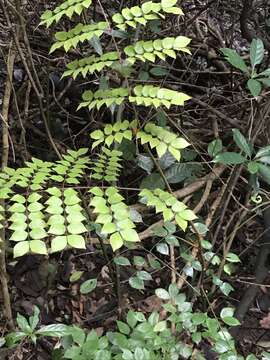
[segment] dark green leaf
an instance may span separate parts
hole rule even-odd
[[[68,334],[69,333],[68,326],[67,326],[63,324],[49,324],[51,325],[42,326],[36,333],[36,334],[45,336],[58,337],[62,337]]]
[[[259,173],[261,177],[262,177],[264,181],[270,185],[270,167],[266,165],[262,164],[259,164]]]
[[[260,94],[262,87],[260,82],[254,79],[249,79],[247,83],[247,85],[250,91],[253,96],[253,97],[257,97]]]
[[[80,288],[80,292],[83,294],[87,294],[91,292],[96,288],[97,284],[97,279],[90,279],[86,281],[81,284]]]
[[[244,61],[236,51],[232,49],[226,48],[222,48],[221,51],[224,55],[227,61],[233,66],[238,69],[239,69],[244,72],[248,72],[248,68]]]
[[[162,77],[167,75],[168,74],[168,70],[165,68],[159,67],[155,67],[151,69],[150,72],[152,75],[160,77],[158,76],[161,76]]]
[[[212,141],[208,146],[208,154],[212,157],[214,158],[217,154],[221,152],[223,147],[222,145],[222,141],[220,139],[216,139]]]
[[[114,259],[114,263],[121,266],[130,266],[131,264],[128,258],[121,256],[116,257]]]
[[[169,253],[169,248],[167,244],[165,243],[159,243],[156,248],[157,248],[157,251],[162,254],[164,255],[168,255]]]
[[[214,162],[219,163],[221,163],[227,165],[232,165],[241,164],[245,162],[246,160],[246,158],[241,155],[241,154],[233,152],[226,152],[218,154],[214,159]]]
[[[241,132],[237,129],[232,129],[233,133],[233,137],[235,142],[240,149],[249,157],[251,157],[252,154],[251,147],[247,140]]]
[[[268,87],[270,87],[270,78],[261,78],[263,79],[258,79],[258,81],[259,81]]]
[[[178,183],[184,181],[197,174],[202,170],[202,168],[200,164],[179,163],[175,163],[167,169],[166,169],[165,173],[164,173],[167,180],[170,184]]]
[[[264,45],[261,39],[253,39],[251,43],[250,50],[250,57],[252,68],[254,68],[254,67],[262,62],[264,55]]]
[[[140,289],[138,290],[144,289],[144,281],[141,279],[135,276],[129,279],[129,282],[130,286],[136,289]]]
[[[248,171],[252,174],[256,174],[258,172],[259,168],[259,163],[252,161],[248,163]]]
[[[165,300],[169,300],[170,298],[170,294],[165,289],[159,288],[155,290],[156,297],[157,295],[160,299]]]
[[[159,173],[152,173],[152,174],[144,178],[140,185],[140,188],[152,189],[156,189],[158,188],[163,189],[165,188],[165,184],[164,181]]]
[[[154,164],[152,160],[149,156],[141,155],[140,153],[137,158],[138,166],[144,170],[150,175],[154,167]]]

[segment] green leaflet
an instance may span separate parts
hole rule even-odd
[[[104,130],[97,130],[91,133],[90,137],[95,140],[93,144],[92,145],[92,149],[93,149],[100,144],[105,143],[105,145],[109,147],[116,142],[116,143],[121,144],[123,139],[131,140],[132,138],[132,130],[131,130],[133,123],[128,123],[130,122],[126,120],[124,121],[118,121],[113,124],[114,125],[109,124],[105,125]]]
[[[100,38],[108,26],[107,22],[101,22],[97,23],[93,23],[88,25],[84,25],[80,23],[67,32],[63,31],[55,33],[56,42],[51,46],[50,53],[51,53],[60,48],[63,47],[67,53],[71,48],[76,48],[78,44],[91,40],[95,36],[98,38]]]
[[[67,16],[69,19],[75,14],[76,14],[80,15],[84,9],[86,9],[92,4],[92,0],[69,0],[62,2],[62,4],[58,6],[53,10],[48,10],[44,12],[41,16],[41,20],[42,20],[40,24],[44,24],[48,27],[54,23],[54,22],[58,23],[63,16]]]
[[[120,194],[118,190],[114,187],[109,187],[104,191],[98,187],[94,187],[89,192],[94,195],[90,202],[90,206],[94,208],[94,213],[99,213],[95,221],[95,222],[102,225],[101,234],[109,236],[109,241],[112,247],[113,251],[115,251],[123,246],[125,242],[139,242],[140,240],[135,228],[136,227],[130,217],[130,212],[127,205],[123,202],[124,198]],[[104,208],[108,212],[104,214]]]
[[[173,6],[178,2],[175,0],[169,2],[167,1],[162,1],[161,3],[157,3],[150,1],[143,3],[141,7],[137,6],[122,9],[121,13],[114,14],[112,18],[113,21],[119,29],[125,31],[128,26],[134,28],[135,28],[140,24],[144,26],[146,25],[148,21],[155,20],[161,18],[165,18],[164,13],[172,13],[178,15],[183,15],[182,10],[178,7]]]
[[[56,173],[51,176],[52,179],[57,182],[61,182],[65,181],[68,184],[74,185],[79,184],[79,180],[83,175],[88,166],[87,165],[89,162],[89,158],[86,156],[82,156],[87,153],[88,149],[82,148],[77,151],[71,150],[67,150],[67,155],[64,155],[62,160],[57,161],[52,168],[52,172]]]
[[[137,41],[134,45],[130,45],[124,48],[124,53],[128,56],[127,60],[133,64],[137,59],[138,59],[144,62],[149,61],[155,63],[156,57],[162,59],[160,60],[165,60],[165,57],[168,56],[176,59],[176,51],[180,51],[185,52],[190,54],[189,50],[186,46],[190,43],[191,39],[183,36],[179,36],[175,38],[171,37],[167,37],[163,39],[152,40],[148,41]]]
[[[145,203],[148,206],[154,206],[157,213],[162,213],[163,218],[165,222],[174,220],[181,229],[185,231],[187,227],[188,221],[191,221],[197,218],[197,217],[192,210],[187,209],[187,206],[183,203],[179,201],[171,194],[167,192],[160,189],[151,190],[147,189],[143,189],[139,195],[141,198],[141,202]]]
[[[63,239],[58,243],[62,236],[67,237],[66,245],[78,248],[85,248],[84,238],[80,235],[88,230],[84,226],[85,217],[82,212],[79,193],[74,188],[68,188],[61,190],[56,187],[47,188],[45,193],[35,191],[45,186],[47,181],[52,180],[59,174],[65,179],[67,183],[73,183],[76,178],[81,177],[87,167],[85,164],[90,161],[87,157],[83,157],[86,153],[88,149],[80,149],[76,151],[69,150],[62,160],[55,163],[47,163],[37,159],[25,163],[26,167],[14,171],[6,170],[10,175],[6,179],[7,190],[12,191],[13,186],[20,185],[24,187],[28,187],[28,195],[16,194],[11,196],[9,205],[7,209],[8,227],[11,231],[10,240],[17,243],[14,247],[14,257],[21,256],[29,252],[40,254],[47,254],[48,250],[44,241],[48,236],[52,237],[52,252],[63,249]],[[49,213],[49,218],[45,217],[45,213]],[[0,221],[4,219],[1,213]]]
[[[238,69],[244,72],[249,72],[247,65],[246,66],[245,62],[237,52],[233,49],[226,48],[222,48],[221,51],[225,57],[228,62],[233,66]]]
[[[144,131],[139,131],[137,134],[137,138],[140,139],[142,145],[148,143],[152,149],[155,148],[157,152],[159,158],[165,154],[167,150],[179,161],[181,157],[181,149],[183,149],[190,145],[184,138],[179,137],[175,134],[167,130],[152,123],[146,123],[148,124],[144,127]]]
[[[181,150],[190,145],[186,140],[167,130],[152,123],[147,123],[143,130],[136,132],[136,136],[142,145],[148,143],[152,149],[155,148],[160,159],[168,150],[179,162],[181,156]],[[89,135],[94,141],[92,145],[92,149],[99,145],[105,143],[108,147],[116,143],[121,143],[123,139],[132,140],[132,129],[135,129],[137,124],[136,121],[130,123],[126,120],[122,122],[117,122],[113,125],[109,124],[105,125],[104,130],[96,130]],[[105,169],[111,169],[106,166],[109,165],[108,160],[105,156],[100,156],[93,169],[95,171],[94,178],[100,180],[106,176],[101,174],[103,174]],[[112,156],[113,152],[107,149],[107,156]],[[118,170],[116,164],[115,165],[115,173]],[[119,159],[115,159],[115,163],[116,163]],[[111,181],[110,179],[104,179]]]
[[[92,56],[76,60],[67,64],[67,69],[64,73],[62,77],[71,76],[76,79],[78,75],[82,75],[85,78],[89,74],[96,72],[100,72],[102,70],[106,67],[110,67],[114,64],[119,61],[119,55],[117,51],[111,52],[106,53],[101,56],[96,56],[92,55]]]
[[[113,105],[121,105],[127,98],[130,103],[134,103],[138,105],[149,106],[153,106],[157,108],[161,106],[165,106],[168,110],[173,105],[179,106],[183,106],[185,102],[192,98],[191,97],[181,92],[179,92],[169,89],[156,87],[151,85],[138,85],[132,89],[132,95],[129,96],[129,91],[125,88],[118,88],[103,90],[99,90],[94,93],[90,90],[84,92],[82,97],[82,101],[78,107],[78,110],[82,108],[86,107],[90,110],[96,107],[98,109],[105,105],[109,107]]]
[[[110,183],[110,182],[117,181],[118,177],[119,177],[122,166],[120,163],[122,155],[122,152],[115,150],[111,150],[102,146],[101,151],[96,160],[92,161],[91,165],[92,165],[90,169],[92,170],[91,178],[98,180],[104,180]]]
[[[78,110],[84,107],[86,107],[90,110],[96,107],[99,110],[104,104],[108,107],[112,106],[113,105],[121,105],[125,99],[128,95],[128,89],[124,88],[113,88],[115,89],[99,90],[97,91],[93,93],[93,92],[89,90],[84,92],[82,97],[83,103],[82,101],[78,107]]]
[[[169,89],[156,87],[151,85],[137,85],[133,90],[134,95],[129,97],[129,102],[134,103],[138,105],[151,106],[155,106],[153,107],[157,108],[161,106],[164,106],[169,109],[173,105],[179,106],[183,106],[186,100],[192,99],[191,97],[181,92],[174,91]]]

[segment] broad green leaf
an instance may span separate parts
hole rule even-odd
[[[37,240],[42,239],[46,237],[47,237],[47,232],[42,228],[35,228],[30,231],[30,237],[33,239]]]
[[[128,242],[138,242],[140,241],[139,237],[137,233],[134,229],[128,229],[120,231],[120,233],[123,239]]]
[[[179,213],[186,209],[187,206],[183,203],[177,200],[176,201],[172,206],[172,210],[175,212]]]
[[[221,163],[226,165],[230,165],[243,164],[246,160],[246,158],[241,155],[241,154],[233,152],[225,152],[217,154],[213,161],[217,163]]]
[[[141,279],[135,276],[129,279],[129,282],[130,286],[136,289],[140,290],[144,289],[144,281]]]
[[[153,331],[156,332],[161,332],[167,329],[167,321],[163,320],[163,321],[158,322],[154,327]]]
[[[61,251],[67,246],[67,236],[56,236],[56,237],[52,239],[51,244],[51,251],[52,253],[56,252]]]
[[[187,209],[185,210],[184,210],[178,213],[179,216],[183,219],[189,221],[195,220],[197,217],[192,210]]]
[[[50,216],[49,220],[48,221],[48,225],[60,224],[64,224],[65,222],[65,217],[59,214],[54,215]]]
[[[175,38],[174,43],[174,47],[175,49],[179,49],[184,48],[190,43],[191,39],[184,36],[179,36]]]
[[[266,183],[270,185],[270,167],[266,165],[262,164],[259,164],[259,173],[262,178]]]
[[[167,244],[165,243],[159,243],[156,247],[157,251],[163,255],[169,255],[169,248]]]
[[[12,235],[10,239],[11,241],[15,241],[17,242],[26,240],[28,236],[28,233],[22,229],[20,231],[19,229],[15,231]]]
[[[93,188],[89,190],[89,192],[99,197],[103,197],[103,190],[98,187],[93,187]]]
[[[184,231],[186,230],[188,224],[187,221],[183,219],[180,215],[176,214],[175,219],[176,222],[180,228]]]
[[[148,281],[153,280],[152,275],[145,271],[137,271],[136,276],[142,280]]]
[[[159,158],[160,158],[166,153],[168,146],[167,148],[167,144],[160,142],[158,146],[156,148],[157,153]]]
[[[223,148],[221,139],[216,139],[212,141],[208,146],[208,154],[212,157],[214,158],[216,155],[222,151],[222,147]]]
[[[15,195],[11,198],[12,201],[17,203],[24,204],[26,200],[24,196],[17,194]]]
[[[59,223],[53,223],[55,224],[51,225],[48,231],[48,233],[55,235],[61,235],[65,234],[66,230],[66,228],[65,224]]]
[[[72,273],[69,279],[71,283],[72,282],[75,282],[79,280],[82,276],[84,273],[84,271],[76,271]]]
[[[140,267],[145,265],[146,261],[145,261],[144,257],[140,256],[134,256],[133,258],[133,262],[135,266],[140,266]]]
[[[230,326],[236,326],[240,325],[240,324],[239,320],[233,317],[234,311],[234,309],[229,307],[226,307],[221,310],[220,316],[224,323]]]
[[[252,174],[256,174],[259,170],[259,163],[252,161],[250,162],[249,162],[247,166],[248,166],[248,171]]]
[[[133,328],[135,327],[138,321],[137,317],[135,316],[135,312],[130,310],[129,309],[127,316],[127,322],[130,327]]]
[[[241,132],[237,129],[232,129],[233,133],[233,137],[235,142],[240,149],[249,157],[253,156],[252,155],[251,147],[248,142],[247,140]]]
[[[255,157],[256,159],[259,158],[266,156],[270,156],[270,145],[264,147],[260,149],[259,149]]]
[[[121,266],[130,266],[131,264],[128,258],[121,256],[116,257],[114,259],[114,263]]]
[[[120,248],[121,248],[124,243],[122,236],[121,237],[120,233],[117,232],[113,234],[110,237],[110,243],[112,247],[113,251],[115,251]]]
[[[247,85],[253,97],[257,97],[260,93],[262,89],[261,83],[258,81],[254,79],[249,79],[247,83]]]
[[[102,224],[111,223],[112,221],[112,215],[108,214],[99,214],[98,217],[97,217],[95,222],[98,223]]]
[[[241,262],[241,261],[238,256],[238,255],[229,252],[226,257],[226,259],[228,262],[235,263]]]
[[[85,245],[85,241],[83,237],[84,236],[74,234],[72,235],[68,235],[67,237],[67,241],[70,246],[74,248],[83,249],[87,248],[86,247]]]
[[[32,331],[32,330],[26,318],[20,314],[18,312],[16,319],[18,325],[20,329],[21,330],[27,334],[27,333],[31,333]]]
[[[20,241],[22,242],[18,242],[13,249],[14,258],[22,256],[28,253],[30,250],[29,242],[27,241]]]
[[[221,49],[220,49],[223,54],[228,62],[233,66],[236,68],[241,70],[241,71],[249,73],[248,68],[244,61],[236,51],[232,49],[227,48],[223,48]]]
[[[125,323],[121,321],[115,321],[117,322],[117,326],[119,330],[122,334],[129,335],[130,331],[130,330],[129,326]]]
[[[150,71],[151,74],[155,76],[162,77],[166,76],[168,73],[168,69],[160,67],[153,67]]]
[[[168,8],[164,8],[164,11],[168,13],[171,13],[177,15],[184,15],[183,11],[181,11],[183,10],[177,7],[170,7]]]
[[[38,254],[45,255],[47,255],[47,250],[46,246],[44,242],[40,240],[32,240],[28,242],[30,243],[29,244],[31,252]]]
[[[35,332],[38,335],[53,337],[62,337],[68,335],[69,335],[69,329],[67,325],[61,324],[51,324],[49,325],[43,326]]]
[[[75,234],[80,234],[86,232],[87,232],[87,230],[85,226],[81,223],[72,223],[67,226],[67,228],[69,233],[72,234],[77,235]]]
[[[118,13],[116,14],[114,14],[112,18],[113,22],[117,23],[115,24],[120,24],[124,23],[125,20],[124,19],[122,15]]]
[[[96,288],[97,284],[97,279],[90,279],[86,281],[81,284],[80,288],[80,292],[83,294],[87,294],[91,292]]]
[[[59,197],[61,196],[61,192],[60,189],[56,188],[57,187],[54,187],[47,189],[46,192],[53,196]]]
[[[255,68],[255,66],[261,63],[263,59],[264,55],[264,45],[261,39],[253,39],[251,43],[250,50],[250,57],[252,68]]]
[[[172,146],[169,145],[168,150],[179,163],[181,156],[181,155],[180,151]]]
[[[26,209],[24,205],[20,203],[15,203],[8,209],[10,212],[19,213],[24,213]]]
[[[267,87],[270,87],[270,78],[262,78],[258,79],[259,81]]]
[[[171,146],[176,148],[179,149],[183,149],[189,146],[190,146],[190,142],[189,144],[184,138],[178,138],[174,140],[170,143]]]
[[[203,324],[206,320],[206,314],[204,313],[194,313],[192,316],[192,322],[196,325],[198,325]]]
[[[155,290],[156,297],[157,295],[160,299],[165,300],[169,300],[170,298],[170,294],[165,289],[159,288]]]
[[[167,181],[171,184],[178,183],[187,180],[195,175],[199,174],[202,169],[201,165],[199,164],[185,163],[175,163],[167,169],[166,170],[164,174],[166,177]]]
[[[161,3],[162,8],[173,7],[177,2],[177,0],[162,0]]]
[[[111,234],[115,232],[116,232],[117,229],[115,224],[113,223],[107,222],[109,223],[105,223],[102,228],[101,233],[104,234]]]
[[[29,201],[27,202],[33,203],[37,202],[43,197],[39,194],[37,193],[33,193],[29,195],[27,199]]]

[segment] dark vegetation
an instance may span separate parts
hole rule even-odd
[[[59,161],[68,150],[89,149],[83,156],[92,160],[92,168],[98,163],[101,147],[90,148],[98,138],[89,134],[119,120],[139,121],[131,128],[133,137],[149,121],[189,141],[190,146],[182,150],[180,162],[168,151],[161,156],[144,144],[126,139],[113,149],[123,152],[121,173],[116,178],[101,180],[91,174],[77,175],[78,182],[70,183],[80,196],[84,216],[88,219],[84,235],[86,247],[76,245],[45,256],[40,250],[13,257],[14,242],[10,240],[12,230],[6,217],[2,218],[0,263],[1,297],[1,324],[2,344],[0,359],[37,360],[62,359],[60,352],[52,350],[60,347],[57,337],[41,337],[36,344],[25,338],[9,350],[4,340],[5,335],[16,328],[16,313],[29,318],[37,305],[40,310],[40,325],[59,324],[75,325],[88,331],[95,329],[99,335],[116,330],[116,320],[125,321],[128,310],[139,311],[148,316],[157,311],[164,320],[168,310],[162,307],[165,297],[156,292],[159,288],[167,289],[173,282],[193,306],[193,310],[219,317],[222,309],[235,308],[234,316],[242,323],[225,322],[236,341],[237,357],[227,358],[213,350],[214,342],[209,334],[196,343],[185,329],[177,340],[185,342],[192,350],[190,354],[180,353],[178,358],[200,359],[199,352],[207,359],[270,359],[269,311],[270,305],[269,280],[270,236],[267,230],[270,225],[269,198],[270,171],[269,129],[270,103],[269,99],[270,5],[268,0],[211,1],[197,0],[177,1],[185,15],[169,14],[165,20],[156,20],[146,27],[142,26],[133,31],[130,27],[125,31],[108,29],[104,37],[95,37],[66,52],[62,47],[49,55],[56,31],[66,31],[79,23],[101,22],[126,7],[141,6],[142,1],[120,1],[94,0],[91,6],[69,20],[66,16],[52,26],[39,25],[42,13],[59,5],[61,1],[0,0],[0,94],[1,166],[18,170],[33,158],[53,163]],[[127,46],[135,41],[180,36],[190,37],[190,53],[178,53],[175,59],[137,62],[132,66],[123,64],[82,77],[62,77],[68,63],[83,56],[99,55]],[[140,241],[136,247],[109,246],[100,234],[101,228],[89,205],[89,190],[97,186],[105,190],[109,185],[117,188],[130,208]],[[85,106],[77,110],[84,91],[113,88],[132,88],[138,84],[158,86],[187,94],[191,97],[183,106],[159,107],[128,103],[88,110]],[[164,223],[160,213],[140,202],[139,192],[144,188],[159,188],[175,196],[198,216],[185,219],[190,221],[186,233],[170,222]],[[233,66],[224,48],[235,49],[250,69],[250,46],[258,38],[264,45],[263,57],[256,65],[257,74],[269,69],[260,85],[247,81],[251,78],[239,65]],[[0,185],[0,206],[7,208],[14,194],[25,194],[16,182],[10,197],[3,196],[5,186],[2,175]],[[50,179],[50,186],[63,187],[57,170]],[[147,359],[137,354],[124,360]]]

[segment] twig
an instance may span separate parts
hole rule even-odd
[[[9,149],[9,139],[8,118],[9,112],[10,100],[12,89],[12,84],[13,70],[15,58],[15,53],[12,40],[10,43],[8,58],[7,63],[7,76],[4,96],[3,101],[2,116],[4,120],[2,126],[2,161],[1,168],[4,169],[8,165]],[[0,230],[0,279],[2,288],[4,305],[5,309],[5,315],[9,328],[12,329],[14,328],[11,306],[11,302],[10,297],[8,286],[8,278],[6,268],[6,243],[5,228],[3,223],[3,227]],[[5,209],[5,201],[1,199],[0,204]]]
[[[163,180],[164,181],[168,191],[172,194],[173,194],[173,192],[167,179],[164,173],[155,157],[153,155],[148,146],[146,144],[145,148],[153,161],[155,165]],[[169,245],[170,251],[171,270],[171,281],[172,283],[176,283],[176,274],[175,255],[174,245]]]
[[[258,284],[263,284],[263,283],[269,272],[269,263],[268,259],[270,252],[270,206],[264,212],[264,224],[265,230],[264,235],[262,239],[262,244],[260,248],[259,253],[256,260],[255,271],[255,283]],[[243,321],[244,317],[255,297],[260,287],[252,284],[245,292],[236,310],[235,316],[241,321]]]
[[[37,85],[32,75],[31,70],[29,67],[22,50],[20,44],[17,34],[14,32],[10,18],[5,5],[1,2],[1,6],[8,25],[13,37],[15,43],[22,62],[37,97],[38,102],[42,119],[43,120],[46,131],[49,141],[51,145],[60,160],[62,158],[60,153],[51,135],[47,119],[43,105],[42,98],[43,100],[43,93],[38,89],[39,85]]]
[[[243,168],[243,165],[236,165],[233,169],[231,173],[230,177],[227,183],[227,186],[225,191],[220,202],[222,205],[221,216],[220,214],[219,222],[214,235],[213,238],[212,244],[214,245],[218,237],[220,231],[223,224],[223,222],[226,212],[228,206],[234,189],[240,176],[241,172]]]
[[[201,198],[199,202],[194,209],[194,212],[197,213],[202,209],[208,198],[212,187],[213,181],[214,180],[208,180],[206,184],[205,190],[202,197]]]

